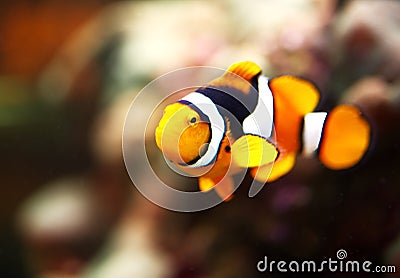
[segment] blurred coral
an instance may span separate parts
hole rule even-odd
[[[30,197],[21,208],[17,218],[19,230],[27,244],[29,251],[28,253],[31,260],[31,268],[36,273],[42,273],[50,270],[57,271],[67,274],[76,274],[80,272],[85,262],[94,251],[96,251],[100,236],[106,229],[106,222],[98,220],[103,218],[99,207],[90,191],[90,187],[84,179],[63,179],[47,185],[39,192]]]
[[[78,5],[67,1],[45,1],[40,3],[36,3],[31,1],[9,1],[1,4],[0,15],[2,19],[0,23],[0,32],[1,36],[0,45],[0,75],[14,75],[23,78],[34,80],[44,67],[57,52],[63,44],[67,42],[70,36],[101,8],[101,4],[94,1],[85,1]]]
[[[400,71],[400,54],[398,46],[400,42],[400,35],[398,32],[398,27],[400,23],[400,5],[397,1],[385,0],[383,1],[349,1],[345,7],[342,13],[338,15],[333,31],[337,41],[335,51],[338,58],[335,62],[340,62],[346,64],[348,75],[358,77],[362,75],[381,74],[385,79],[390,80],[398,78]],[[379,20],[376,19],[377,15],[379,15]]]
[[[20,0],[0,5],[0,133],[5,142],[0,146],[5,162],[0,176],[3,184],[1,223],[6,231],[0,240],[2,275],[9,277],[21,276],[24,269],[28,277],[258,277],[256,263],[265,255],[280,259],[305,259],[334,257],[338,248],[347,250],[352,259],[368,259],[376,263],[398,264],[400,221],[399,155],[400,85],[400,2],[387,0],[351,1],[319,0],[249,1],[229,0],[217,1],[84,1],[77,3],[60,0],[35,2]],[[326,110],[343,101],[359,106],[373,126],[373,147],[365,159],[355,168],[334,173],[323,168],[317,160],[300,159],[291,173],[284,178],[265,186],[255,198],[246,197],[251,178],[246,177],[232,201],[203,212],[186,214],[167,211],[151,203],[134,188],[124,168],[121,147],[124,119],[132,101],[141,89],[160,75],[182,67],[203,65],[224,68],[238,60],[253,60],[261,65],[266,75],[294,74],[308,77],[321,89],[322,99],[319,108]],[[180,188],[198,188],[195,181],[170,175],[151,135],[147,137],[146,148],[154,170],[164,179]],[[134,144],[140,141],[143,131],[132,129],[125,139]],[[148,121],[143,116],[149,105],[145,104],[133,112],[135,117]],[[146,176],[142,175],[139,180],[146,184]],[[138,160],[137,167],[142,167],[143,162]],[[162,84],[166,90],[172,84]]]

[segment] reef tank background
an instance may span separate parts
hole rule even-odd
[[[376,265],[395,265],[400,272],[400,129],[400,2],[387,0],[343,1],[326,0],[243,1],[233,0],[211,1],[68,1],[64,0],[42,1],[19,0],[0,3],[0,128],[2,157],[0,207],[0,271],[2,277],[263,277],[282,277],[280,272],[259,273],[255,265],[265,256],[277,260],[322,260],[335,257],[338,250],[345,249],[349,260],[370,260]],[[254,198],[246,197],[251,178],[246,178],[231,201],[205,211],[194,213],[176,213],[157,207],[142,196],[131,183],[123,164],[121,145],[121,135],[125,115],[133,98],[148,82],[169,71],[188,66],[211,66],[224,68],[239,60],[252,60],[261,65],[265,75],[296,74],[314,81],[322,92],[321,109],[328,110],[339,103],[348,102],[357,104],[370,120],[374,133],[372,150],[358,167],[337,173],[326,169],[315,159],[300,159],[290,174],[267,186]],[[133,143],[142,135],[138,131],[128,135]],[[322,272],[317,277],[333,277],[339,273]],[[181,187],[196,188],[194,179]],[[399,274],[381,274],[376,277],[397,277]]]

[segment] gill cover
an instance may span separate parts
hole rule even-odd
[[[198,113],[185,104],[179,103],[174,103],[166,107],[162,118],[155,132],[156,142],[157,146],[169,160],[179,164],[191,162],[198,157],[203,145],[209,142],[210,138],[210,131],[208,123],[201,121]]]

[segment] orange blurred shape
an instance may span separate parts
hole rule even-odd
[[[5,4],[0,4],[0,75],[15,75],[22,78],[33,79],[35,78],[64,42],[67,41],[71,34],[96,13],[101,6],[99,2],[93,1],[82,2],[76,1],[65,1],[17,1]]]

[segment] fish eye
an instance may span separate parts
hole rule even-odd
[[[190,120],[191,125],[192,124],[196,123],[197,119],[196,117],[192,117]]]

